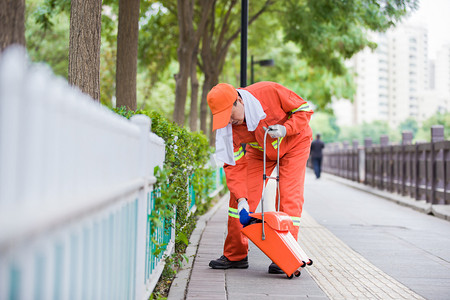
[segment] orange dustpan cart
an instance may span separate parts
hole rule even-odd
[[[284,271],[289,278],[296,276],[300,276],[300,269],[308,265],[312,265],[312,260],[309,258],[289,231],[290,226],[294,226],[292,220],[286,213],[280,212],[264,212],[264,239],[262,238],[263,232],[262,213],[255,213],[250,216],[262,222],[256,222],[245,227],[240,231],[245,235],[279,267]]]
[[[278,211],[280,207],[279,174],[279,151],[278,149],[277,170],[277,177],[267,177],[265,173],[266,168],[265,153],[266,137],[269,130],[265,131],[264,144],[264,171],[263,178],[264,182],[261,200],[261,213],[254,213],[250,214],[253,220],[240,231],[246,236],[278,266],[284,271],[289,279],[293,278],[294,274],[297,278],[301,274],[300,269],[308,265],[312,265],[313,261],[306,254],[292,235],[289,230],[293,227],[293,223],[289,215],[279,211],[264,212],[264,199],[265,183],[267,178],[277,180],[278,200]]]

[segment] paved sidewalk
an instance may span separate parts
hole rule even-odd
[[[396,204],[385,199],[337,182],[335,177],[325,175],[322,179],[316,180],[308,170],[305,185],[305,210],[301,220],[299,243],[314,261],[313,265],[305,268],[299,278],[287,279],[285,275],[275,275],[266,273],[270,260],[250,242],[249,269],[212,270],[208,266],[209,260],[217,258],[221,255],[226,228],[228,198],[224,196],[212,210],[200,218],[198,225],[191,238],[187,254],[190,260],[174,281],[170,290],[169,299],[300,299],[304,298],[331,299],[450,299],[450,222]]]

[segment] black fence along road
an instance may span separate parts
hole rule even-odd
[[[444,139],[444,126],[437,125],[431,127],[431,141],[412,144],[412,133],[407,131],[402,133],[402,143],[398,145],[390,145],[387,136],[381,136],[379,144],[375,145],[370,138],[365,139],[364,146],[360,146],[354,141],[351,149],[347,142],[342,145],[336,144],[327,144],[324,150],[323,164],[322,171],[341,177],[366,184],[371,187],[384,191],[410,197],[416,200],[423,200],[432,205],[450,205],[450,141]]]

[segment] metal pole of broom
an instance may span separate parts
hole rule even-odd
[[[266,144],[267,134],[270,129],[263,128],[265,129],[264,141],[263,154],[263,186],[261,200],[261,209],[262,215],[261,213],[262,225],[262,240],[265,240],[264,220],[264,201],[265,185],[267,176],[266,175]]]
[[[271,179],[276,179],[277,183],[278,205],[278,211],[280,211],[280,197],[279,176],[279,152],[280,138],[277,138],[277,175],[275,178],[273,177],[267,177],[266,172],[266,145],[267,135],[269,130],[271,130],[264,127],[265,131],[264,139],[263,156],[263,186],[261,200],[261,209],[262,215],[261,213],[262,225],[262,240],[265,240],[264,218],[264,200],[265,190],[266,180],[267,178]]]

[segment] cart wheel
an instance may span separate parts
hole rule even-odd
[[[297,277],[299,277],[301,274],[302,273],[298,270],[294,272],[294,275]]]
[[[307,264],[309,266],[313,264],[313,260],[311,258]]]
[[[289,277],[287,274],[288,279],[292,279],[293,278],[293,274],[292,273]]]
[[[303,268],[308,264],[304,261],[302,261],[303,265],[302,263],[301,268]]]

